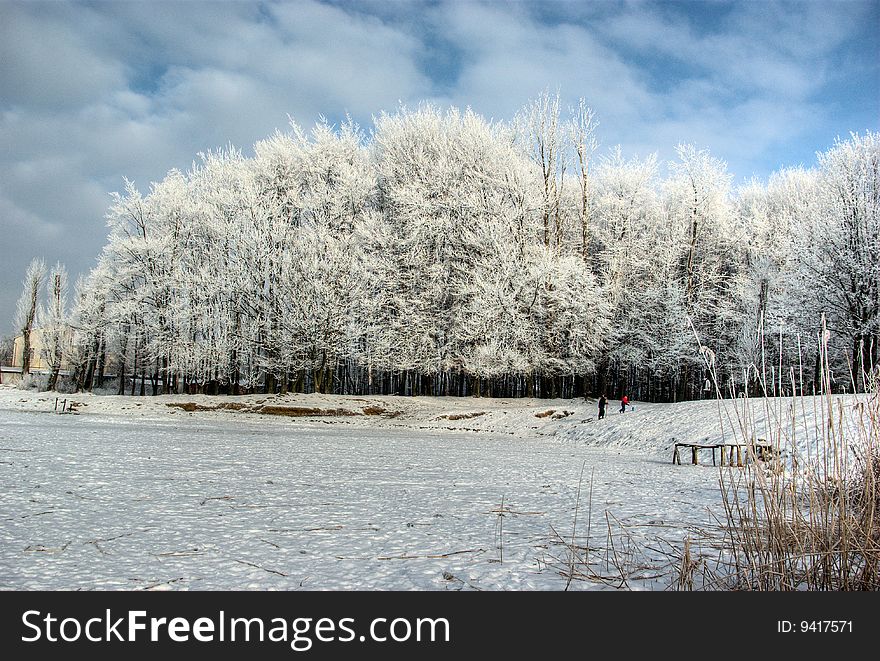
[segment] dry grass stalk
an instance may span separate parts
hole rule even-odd
[[[822,386],[819,397],[769,398],[765,378],[762,382],[765,394],[762,401],[767,428],[760,430],[745,399],[737,406],[736,393],[732,391],[734,430],[741,442],[749,443],[749,463],[744,470],[722,469],[720,473],[724,536],[722,553],[714,568],[698,580],[689,542],[685,539],[685,552],[678,555],[678,589],[815,590],[880,590],[880,527],[876,524],[880,500],[880,399],[876,389],[877,368],[860,375],[860,382],[869,384],[869,392],[846,399],[832,396],[832,385],[827,356],[828,333],[819,334]],[[763,433],[771,440],[780,463],[768,466],[756,458],[754,441]],[[804,392],[802,370],[799,382],[793,369],[789,375],[793,392]],[[811,407],[815,425],[807,425],[807,407]],[[714,365],[708,365],[714,379]]]

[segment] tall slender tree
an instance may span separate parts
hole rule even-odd
[[[68,281],[67,270],[60,262],[48,271],[45,304],[39,308],[37,315],[38,330],[41,340],[41,350],[42,356],[50,371],[47,383],[47,390],[54,391],[57,386],[60,371],[65,357],[69,354],[70,340],[70,330],[67,313],[67,297]]]
[[[22,340],[22,357],[21,372],[22,378],[30,373],[32,353],[31,338],[38,308],[38,302],[40,291],[43,285],[46,271],[45,263],[40,259],[34,258],[28,266],[23,283],[23,290],[17,304],[16,313],[16,327],[20,329]]]

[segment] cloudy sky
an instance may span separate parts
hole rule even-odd
[[[144,190],[171,168],[187,169],[197,153],[230,143],[245,149],[293,119],[308,126],[321,114],[335,122],[347,113],[368,128],[372,114],[424,100],[472,108],[490,118],[508,119],[539,90],[559,88],[568,102],[584,95],[599,117],[602,148],[621,144],[627,153],[670,158],[675,144],[688,141],[726,160],[737,181],[766,176],[780,166],[813,164],[815,155],[852,131],[878,130],[880,107],[880,3],[876,0],[792,2],[611,2],[396,1],[328,2],[18,2],[0,0],[0,334],[8,333],[26,263],[34,256],[66,262],[73,277],[91,267],[105,239],[104,215],[111,191],[120,190],[126,176]]]

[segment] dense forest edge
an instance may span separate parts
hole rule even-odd
[[[92,272],[79,280],[69,298],[66,269],[34,260],[26,275],[15,322],[20,338],[22,384],[31,385],[32,341],[46,368],[39,387],[84,390],[113,386],[119,394],[290,392],[556,398],[624,394],[643,401],[675,401],[727,394],[807,394],[820,391],[822,360],[826,361],[835,392],[869,391],[877,377],[880,348],[880,135],[855,134],[817,155],[816,167],[781,169],[768,179],[735,187],[723,161],[692,145],[679,145],[675,162],[625,157],[619,147],[600,154],[596,119],[585,102],[563,110],[558,94],[544,92],[509,122],[490,122],[474,112],[424,106],[378,115],[368,133],[350,121],[338,127],[320,121],[309,133],[295,125],[255,144],[252,157],[233,148],[202,154],[187,172],[172,170],[144,195],[129,181],[107,211],[108,240]]]

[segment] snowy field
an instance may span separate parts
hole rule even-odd
[[[570,401],[463,400],[302,396],[282,398],[289,404],[308,404],[323,411],[384,409],[385,415],[268,416],[229,410],[188,412],[169,403],[238,401],[249,406],[267,398],[240,398],[75,396],[77,415],[54,414],[54,397],[2,387],[0,391],[0,536],[0,589],[481,589],[563,589],[566,581],[559,571],[568,555],[554,531],[570,539],[578,502],[577,544],[592,547],[593,572],[608,577],[616,573],[607,538],[609,527],[627,546],[642,545],[649,556],[664,539],[674,543],[713,525],[721,513],[717,468],[670,464],[672,437],[713,435],[719,432],[714,402],[671,405],[636,405],[636,411],[595,422],[592,405]],[[656,553],[656,564],[635,572],[627,587],[662,589],[669,580]],[[574,581],[573,589],[607,589],[613,581]],[[576,493],[583,468],[580,501]]]

